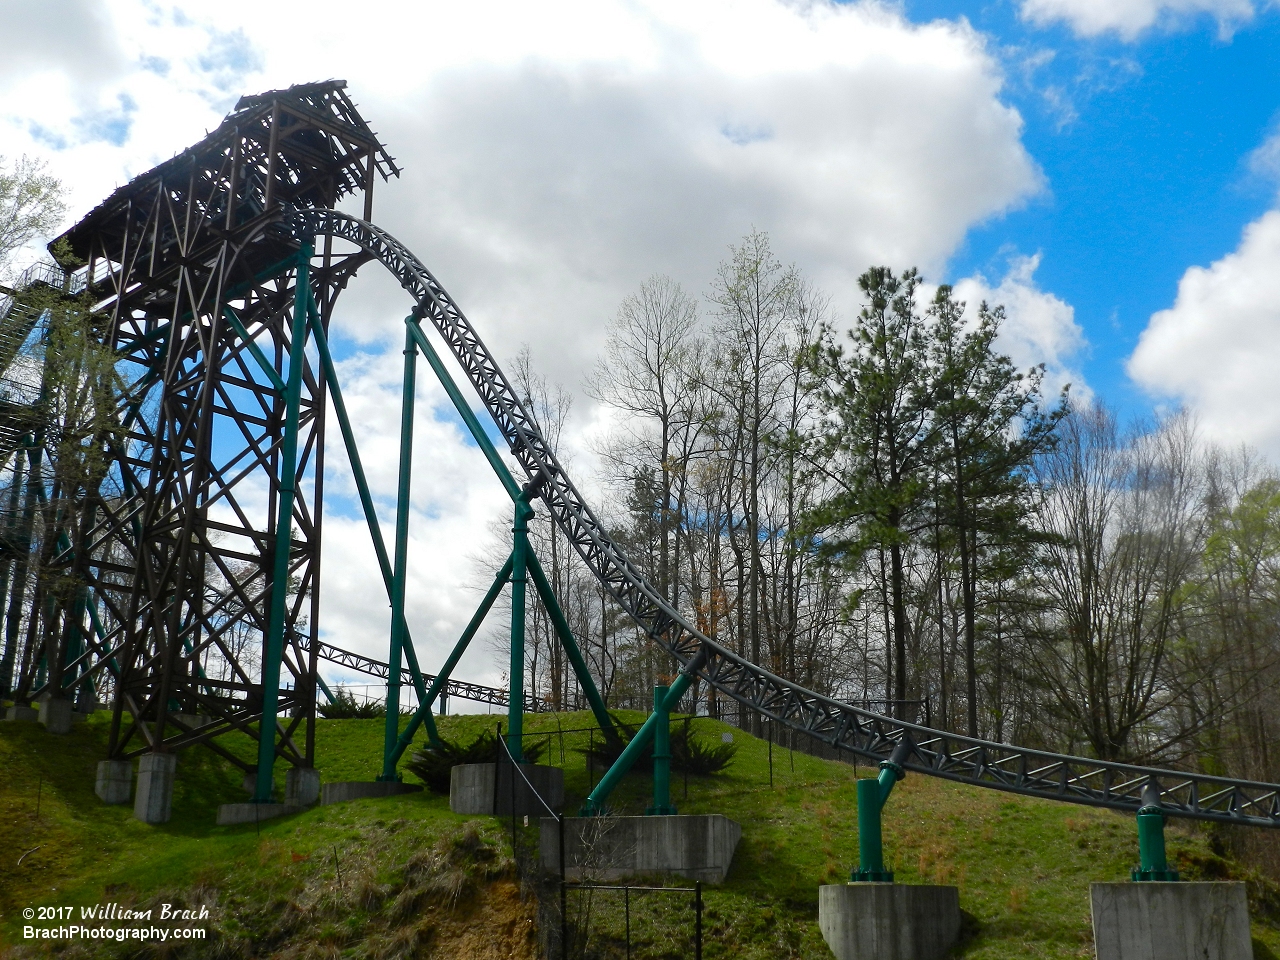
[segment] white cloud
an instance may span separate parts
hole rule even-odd
[[[550,379],[576,388],[603,345],[603,322],[646,276],[663,271],[701,292],[728,247],[753,227],[770,231],[780,258],[795,261],[844,308],[856,310],[855,278],[870,263],[913,264],[937,274],[971,226],[1015,207],[1041,188],[1042,177],[1021,143],[1022,118],[1001,100],[1003,75],[984,38],[963,21],[911,24],[895,5],[761,0],[693,4],[671,0],[582,0],[386,3],[351,18],[349,5],[316,1],[301,18],[295,5],[225,0],[215,9],[188,3],[180,10],[145,0],[107,0],[59,37],[42,5],[24,4],[17,22],[55,53],[0,70],[0,138],[7,153],[42,153],[72,189],[73,216],[82,215],[116,186],[185,147],[219,122],[238,94],[338,75],[405,169],[402,179],[378,187],[374,217],[417,252],[457,299],[500,359],[529,342],[535,367]],[[465,622],[470,599],[458,596],[460,582],[485,577],[468,558],[487,518],[506,510],[481,458],[447,417],[422,410],[419,422],[420,463],[413,533],[419,552],[410,589],[424,662],[438,662]],[[393,492],[398,329],[408,305],[396,287],[368,266],[341,301],[336,328],[371,354],[348,367],[349,401],[361,422],[372,484],[385,505]],[[384,610],[359,522],[338,521],[332,510],[326,525],[324,608],[333,639],[375,654],[386,645],[365,610]],[[584,449],[581,429],[565,439],[571,451]],[[337,454],[330,489],[343,489]],[[593,422],[595,411],[581,404],[581,421]]]
[[[1208,16],[1216,20],[1220,36],[1227,39],[1237,27],[1252,20],[1256,10],[1252,0],[1023,0],[1019,11],[1024,19],[1041,26],[1057,22],[1066,23],[1077,35],[1090,37],[1110,32],[1131,41],[1147,30],[1157,26],[1172,27],[1201,16]]]
[[[1041,257],[1037,255],[1013,257],[1006,275],[994,288],[981,273],[964,279],[954,285],[955,297],[967,303],[966,315],[975,315],[979,304],[985,301],[993,307],[1004,305],[1007,318],[1000,331],[997,348],[1011,358],[1015,365],[1024,370],[1039,364],[1045,364],[1044,394],[1051,399],[1069,383],[1073,400],[1086,402],[1093,396],[1075,362],[1087,345],[1083,332],[1075,320],[1073,307],[1054,295],[1039,288],[1034,279]]]
[[[1280,210],[1272,210],[1246,227],[1238,249],[1207,267],[1190,267],[1180,280],[1175,305],[1152,316],[1127,367],[1131,378],[1155,395],[1178,399],[1195,412],[1207,434],[1221,441],[1251,443],[1272,456],[1280,454],[1280,407],[1275,403],[1276,372],[1280,367],[1280,219]]]

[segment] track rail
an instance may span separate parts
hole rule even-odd
[[[319,641],[316,646],[316,657],[360,673],[385,680],[389,675],[389,665],[384,662]],[[509,690],[449,679],[441,693],[446,696],[505,707],[509,702]],[[524,710],[531,713],[547,711],[546,703],[526,694],[524,702]],[[401,683],[407,687],[413,687],[413,678],[410,669],[401,668]],[[310,650],[310,640],[303,635],[297,642],[303,651]],[[429,687],[436,679],[435,675],[423,674],[423,681]]]
[[[611,539],[557,460],[495,360],[461,310],[425,266],[399,241],[375,225],[333,210],[310,209],[287,213],[283,224],[300,240],[326,235],[353,243],[383,264],[415,300],[415,317],[430,320],[461,366],[529,480],[541,477],[540,498],[590,569],[651,639],[663,645],[683,667],[702,649],[708,654],[695,675],[720,692],[762,715],[873,762],[887,760],[904,739],[910,746],[903,767],[907,770],[1002,791],[1134,813],[1144,805],[1143,788],[1154,786],[1166,813],[1195,819],[1274,827],[1280,826],[1280,785],[1239,780],[1062,755],[970,738],[891,718],[821,695],[769,672],[702,634],[662,598]]]

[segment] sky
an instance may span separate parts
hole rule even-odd
[[[898,4],[749,0],[581,0],[379,3],[353,18],[346,4],[226,0],[215,5],[127,0],[0,0],[8,42],[0,67],[0,154],[41,156],[70,189],[68,226],[113,190],[213,129],[241,94],[338,76],[405,172],[375,191],[375,218],[428,264],[504,363],[527,345],[534,369],[575,396],[564,447],[580,484],[596,467],[593,449],[611,421],[582,390],[619,302],[652,274],[668,274],[701,299],[730,245],[755,228],[829,296],[838,317],[857,314],[856,277],[871,264],[920,268],[929,283],[953,283],[962,299],[1006,305],[1001,345],[1019,365],[1046,364],[1048,383],[1136,420],[1185,406],[1207,439],[1280,458],[1280,411],[1271,385],[1280,362],[1280,15],[1275,0],[907,0]],[[500,552],[504,495],[435,383],[419,388],[408,613],[425,664],[439,663],[467,620]],[[394,495],[401,321],[409,306],[392,281],[368,267],[344,295],[335,333],[343,380],[385,527]],[[325,530],[322,631],[331,642],[385,657],[387,607],[341,452],[331,448]],[[460,677],[500,684],[503,670],[490,642],[463,660]]]

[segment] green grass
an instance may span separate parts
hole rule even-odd
[[[336,805],[250,826],[214,827],[216,805],[245,798],[238,771],[206,750],[180,754],[172,820],[161,828],[135,822],[128,807],[105,807],[93,794],[93,766],[105,754],[105,717],[77,726],[67,737],[53,737],[35,724],[0,723],[0,761],[7,774],[0,802],[0,936],[13,945],[21,933],[20,909],[28,905],[84,905],[112,900],[140,904],[213,902],[219,951],[223,956],[486,956],[497,941],[526,950],[533,905],[520,902],[511,878],[509,835],[496,821],[453,816],[444,797],[422,794]],[[965,938],[955,954],[967,958],[1092,957],[1088,882],[1125,879],[1138,854],[1133,819],[1088,808],[1026,799],[912,775],[896,787],[884,814],[885,859],[901,883],[954,883],[966,918]],[[731,732],[739,753],[723,774],[684,781],[673,773],[672,796],[682,813],[721,813],[741,823],[744,833],[726,884],[706,890],[706,958],[829,958],[816,924],[818,885],[843,881],[857,860],[855,779],[873,772],[773,747],[773,787],[769,784],[768,743],[703,717],[694,722],[695,733],[712,740]],[[1206,836],[1191,829],[1170,828],[1169,854],[1187,879],[1231,877],[1250,880],[1258,957],[1280,949],[1280,932],[1266,906],[1276,901],[1274,886],[1211,853]],[[317,724],[317,763],[324,781],[373,779],[380,765],[382,720],[333,720]],[[685,897],[639,894],[632,902],[633,957],[684,957],[693,918]],[[544,759],[565,767],[568,810],[575,810],[601,771],[590,771],[582,752],[589,735],[556,731],[590,726],[589,713],[527,716],[526,731],[552,737]],[[589,956],[621,957],[622,903],[614,893],[592,895]],[[650,800],[651,778],[637,770],[610,798],[614,813],[640,813]],[[469,740],[499,718],[482,716],[440,718],[441,733],[452,739]],[[575,894],[570,915],[580,918],[588,905],[585,894]],[[458,946],[487,930],[482,946]],[[179,952],[212,953],[212,944]]]

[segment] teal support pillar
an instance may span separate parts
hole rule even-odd
[[[402,390],[401,433],[392,590],[391,630],[384,744],[384,761],[380,781],[397,781],[399,777],[394,759],[399,736],[401,671],[403,658],[405,626],[404,608],[406,591],[409,513],[411,488],[417,347],[411,335],[406,334],[404,353],[404,370]]]
[[[272,802],[273,772],[276,746],[279,686],[287,603],[290,546],[292,541],[292,519],[295,495],[300,404],[309,297],[309,264],[314,251],[311,243],[306,242],[298,253],[294,308],[292,318],[288,377],[284,394],[285,406],[272,574],[268,623],[262,658],[263,707],[259,729],[259,747],[254,802],[267,803]]]
[[[522,762],[524,669],[525,647],[525,609],[528,560],[528,521],[535,513],[523,494],[516,499],[513,532],[512,568],[510,577],[511,587],[511,643],[508,716],[508,749],[515,762]]]
[[[654,719],[653,772],[653,803],[646,811],[646,815],[676,815],[677,809],[670,801],[670,762],[671,758],[670,745],[669,710],[667,704],[667,698],[670,692],[668,686],[655,686],[653,715]]]
[[[513,566],[513,558],[509,557],[499,572],[490,588],[446,662],[423,698],[406,728],[400,735],[393,761],[397,763],[410,744],[419,726],[423,723],[427,724],[429,739],[433,746],[440,746],[441,742],[429,710],[438,696],[441,701],[443,715],[444,690],[453,670],[481,625],[490,609],[510,577]]]
[[[890,759],[881,762],[878,777],[857,780],[857,811],[859,846],[859,867],[851,873],[850,882],[870,882],[893,883],[893,872],[885,869],[883,857],[882,828],[882,811],[894,785],[906,775],[902,763],[914,747],[904,738],[895,749]]]
[[[1131,871],[1131,880],[1136,881],[1178,881],[1180,877],[1177,871],[1169,869],[1164,836],[1165,815],[1159,801],[1159,787],[1149,783],[1142,792],[1143,806],[1138,810],[1137,819],[1139,846],[1139,866]]]
[[[656,708],[592,791],[579,811],[581,816],[596,816],[605,812],[607,798],[643,752],[653,740],[659,720],[660,712]],[[662,710],[667,714],[677,706],[681,698],[691,685],[697,672],[706,661],[706,649],[700,649],[698,653],[681,671],[661,701]]]

